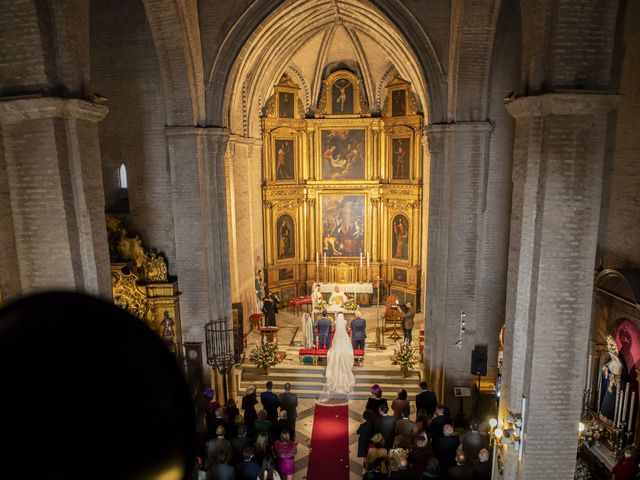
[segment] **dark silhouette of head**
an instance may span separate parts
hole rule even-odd
[[[83,471],[91,471],[93,478],[107,479],[184,478],[195,464],[195,415],[188,386],[175,359],[155,332],[124,310],[102,300],[75,293],[48,293],[22,299],[0,311],[0,423],[2,430],[0,441],[4,472],[30,470],[46,472],[49,479],[71,478]],[[41,435],[56,437],[34,455],[34,439]],[[109,460],[95,464],[96,455]]]

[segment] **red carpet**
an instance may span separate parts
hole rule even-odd
[[[311,450],[307,475],[307,480],[349,480],[349,452],[348,405],[334,406],[328,406],[316,405],[310,446]]]

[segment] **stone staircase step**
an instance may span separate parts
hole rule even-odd
[[[263,370],[249,365],[243,366],[238,394],[241,395],[249,385],[254,384],[260,385],[268,380],[273,382],[275,391],[282,391],[286,382],[293,383],[295,393],[301,398],[317,398],[320,394],[325,381],[324,376],[325,366],[301,365],[280,365],[270,369],[267,378]],[[366,400],[370,395],[370,388],[373,383],[380,384],[387,398],[394,398],[396,392],[403,388],[407,391],[409,397],[414,397],[420,390],[418,384],[420,379],[419,372],[413,370],[405,379],[399,368],[384,370],[356,366],[353,371],[356,381],[352,398],[356,400]]]

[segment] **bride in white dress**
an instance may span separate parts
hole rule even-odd
[[[318,403],[330,403],[335,404],[348,402],[353,390],[355,383],[355,378],[352,370],[354,362],[353,347],[346,328],[346,323],[343,314],[338,314],[335,326],[335,333],[328,352],[326,374],[325,372],[326,381],[319,399]]]

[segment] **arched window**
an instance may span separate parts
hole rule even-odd
[[[121,163],[118,170],[119,187],[122,189],[127,189],[128,187],[127,173],[126,166],[122,163]]]

